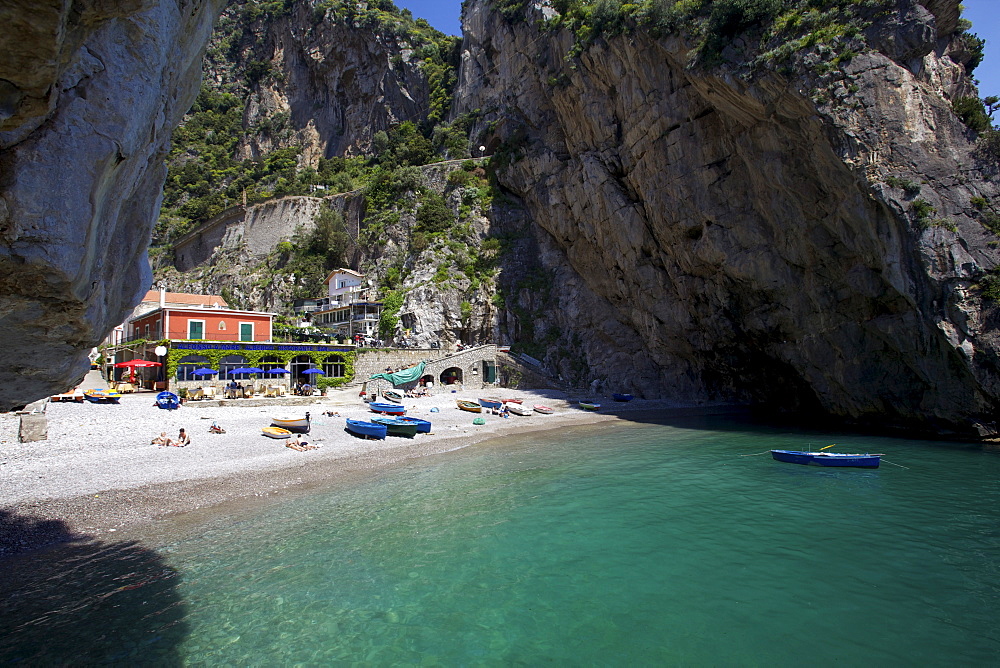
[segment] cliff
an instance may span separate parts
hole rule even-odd
[[[544,361],[575,381],[599,380],[606,389],[679,399],[742,401],[790,410],[815,411],[862,423],[974,435],[994,433],[998,395],[996,306],[981,297],[977,281],[997,265],[996,236],[981,224],[975,203],[997,202],[998,190],[974,150],[974,136],[951,111],[950,99],[970,91],[956,29],[957,2],[904,2],[873,20],[866,33],[869,44],[849,59],[829,47],[798,48],[785,62],[767,63],[727,46],[718,65],[692,65],[692,48],[681,31],[659,36],[639,28],[590,40],[583,46],[551,8],[537,3],[505,17],[484,0],[473,0],[465,5],[462,70],[456,98],[459,110],[484,109],[477,130],[490,151],[499,184],[519,199],[537,229],[538,257],[554,288],[544,293],[545,307],[530,309],[535,329],[551,333]]]
[[[13,3],[0,10],[4,26],[0,41],[0,149],[0,336],[5,342],[0,377],[0,411],[73,387],[89,368],[87,354],[128,313],[152,281],[146,251],[159,205],[165,171],[164,162],[170,135],[197,92],[202,55],[221,2],[136,0],[114,3],[94,1],[77,2]]]

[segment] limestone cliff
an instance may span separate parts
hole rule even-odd
[[[165,170],[163,162],[171,132],[197,92],[202,54],[221,4],[219,0],[132,0],[125,2],[78,2],[7,3],[0,10],[0,51],[6,55],[0,63],[0,337],[4,342],[3,364],[0,368],[0,411],[68,388],[81,379],[88,368],[87,353],[125,316],[150,284],[151,276],[146,254],[151,228],[156,218]]]
[[[783,65],[750,67],[732,47],[722,52],[722,64],[693,68],[683,32],[656,37],[641,28],[594,40],[581,49],[547,2],[530,5],[521,17],[507,19],[486,0],[471,0],[465,7],[462,70],[457,97],[458,110],[483,109],[478,135],[491,152],[499,184],[518,197],[537,229],[538,255],[548,288],[529,290],[512,280],[508,306],[543,297],[546,303],[503,316],[519,326],[530,312],[534,337],[548,337],[545,361],[576,381],[599,380],[609,390],[688,400],[732,400],[819,411],[858,422],[965,434],[994,433],[998,399],[997,308],[979,296],[977,280],[997,265],[996,236],[981,225],[973,201],[995,202],[1000,194],[973,151],[973,137],[950,109],[950,98],[971,91],[956,40],[957,1],[901,2],[870,25],[867,48],[850,60],[824,48],[802,49]]]

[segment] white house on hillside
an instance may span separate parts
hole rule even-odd
[[[369,289],[364,286],[364,274],[345,268],[341,268],[330,272],[325,281],[328,286],[329,304],[313,314],[312,319],[314,324],[328,326],[342,336],[353,337],[358,334],[368,337],[376,335],[382,306],[381,302],[368,301]]]

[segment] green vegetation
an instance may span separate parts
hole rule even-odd
[[[934,207],[928,202],[922,199],[915,199],[910,206],[913,213],[916,226],[922,230],[926,229],[930,226],[931,217],[936,211]]]
[[[981,296],[986,299],[996,302],[1000,302],[1000,268],[994,268],[979,279],[977,285],[981,291]]]
[[[344,258],[350,238],[347,232],[342,214],[338,211],[334,211],[324,204],[315,220],[313,229],[307,232],[301,229],[297,231],[292,241],[279,244],[278,253],[287,253],[281,272],[292,276],[295,286],[291,294],[294,299],[314,297],[330,271],[344,265]]]
[[[398,315],[403,303],[404,293],[398,290],[390,290],[382,296],[382,301],[383,305],[378,326],[379,336],[383,339],[389,339],[394,335],[399,323],[399,317]]]
[[[890,176],[885,178],[884,182],[889,186],[895,189],[899,189],[903,190],[909,195],[915,195],[919,193],[921,189],[921,185],[909,179],[902,177]]]

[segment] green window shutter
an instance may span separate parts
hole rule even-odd
[[[250,323],[240,323],[240,341],[253,341],[253,325]]]
[[[204,323],[199,321],[189,321],[188,326],[189,326],[188,339],[204,339]]]

